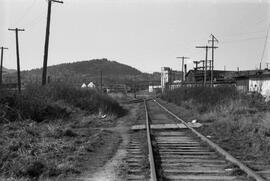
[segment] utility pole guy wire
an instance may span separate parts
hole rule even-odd
[[[268,36],[270,28],[270,22],[268,28],[265,41],[263,50],[261,58],[260,64],[261,66],[262,60],[263,60],[266,47],[267,43]],[[261,69],[261,68],[260,67],[260,69]]]

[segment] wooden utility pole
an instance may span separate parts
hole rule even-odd
[[[195,70],[199,69],[198,68],[198,64],[201,62],[199,61],[193,61],[193,62],[195,65]]]
[[[182,59],[182,84],[185,79],[184,76],[185,78],[184,71],[184,61],[185,59],[189,59],[189,57],[183,57],[185,56],[180,57],[176,57],[176,58]]]
[[[18,32],[21,31],[25,31],[24,29],[20,29],[16,28],[14,29],[7,29],[10,31],[15,31],[16,39],[16,45],[17,61],[17,68],[18,84],[18,91],[21,92],[21,84],[20,69],[20,62],[19,51],[19,47]]]
[[[103,93],[102,86],[102,71],[100,71],[100,85],[101,95]]]
[[[207,77],[206,79],[207,68],[208,54],[208,50],[209,46],[196,46],[196,48],[204,48],[206,50],[206,54],[204,63],[203,68],[204,72],[204,76],[203,85],[206,86]]]
[[[211,67],[210,65],[211,69],[211,87],[213,87],[213,77],[214,63],[214,51],[215,47],[214,49],[215,45],[215,42],[219,43],[218,42],[218,41],[216,37],[212,34],[210,35],[211,39],[212,40],[208,40],[208,42],[212,42],[212,56]]]
[[[267,63],[266,61],[266,68],[268,71],[268,66],[270,63]]]
[[[0,75],[0,86],[2,84],[2,80],[3,68],[3,58],[4,50],[7,50],[9,48],[6,48],[2,46],[1,48],[0,46],[1,50],[1,62]]]
[[[51,8],[52,2],[61,3],[63,3],[63,1],[53,0],[48,0],[48,4],[47,19],[46,33],[45,38],[44,55],[43,67],[42,80],[42,85],[45,85],[46,84],[47,74],[47,64],[48,56],[49,40],[50,29],[51,13]]]
[[[196,48],[202,48],[206,50],[205,60],[204,67],[204,83],[203,81],[204,86],[206,86],[207,76],[207,69],[208,55],[208,49],[211,48],[213,49],[218,47],[213,46],[209,46],[205,45],[207,46],[196,46]]]

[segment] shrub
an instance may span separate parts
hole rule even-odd
[[[78,89],[67,84],[62,83],[60,84],[53,83],[55,84],[49,84],[45,86],[33,85],[28,85],[25,90],[23,90],[21,94],[12,93],[10,94],[6,92],[0,96],[0,115],[5,115],[6,120],[13,121],[23,119],[32,119],[38,122],[45,120],[43,119],[58,118],[65,117],[71,113],[70,109],[64,104],[66,103],[72,106],[77,107],[90,113],[97,113],[100,111],[107,114],[114,114],[121,117],[125,112],[121,106],[114,100],[110,97],[104,94],[101,94],[94,90],[86,89]],[[63,100],[65,103],[58,102],[59,100]],[[4,118],[0,116],[0,121]]]
[[[74,137],[78,135],[73,131],[71,129],[67,129],[65,130],[63,135],[69,137]]]
[[[35,161],[29,165],[26,169],[26,174],[30,177],[35,178],[40,176],[44,171],[46,167],[44,163],[40,161]]]
[[[53,100],[63,100],[72,105],[76,107],[78,107],[89,112],[90,113],[97,113],[101,110],[103,113],[110,114],[115,114],[119,116],[123,115],[125,112],[121,106],[113,99],[107,95],[105,94],[101,94],[95,90],[91,89],[78,89],[74,87],[70,86],[66,84],[52,84],[48,87],[51,89],[47,92],[51,92]]]
[[[207,87],[198,87],[188,88],[184,87],[169,91],[161,96],[161,98],[168,101],[169,102],[173,102],[179,105],[180,105],[185,102],[192,102],[192,103],[197,105],[200,112],[205,112],[214,107],[218,105],[226,103],[230,100],[236,99],[239,95],[237,91],[234,87],[227,87],[223,86],[225,87],[213,87],[215,88]]]

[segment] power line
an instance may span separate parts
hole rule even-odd
[[[30,28],[31,26],[31,28],[38,24],[42,22],[41,20],[43,19],[43,15],[42,14],[44,13],[41,13],[38,15],[33,19],[24,25],[26,27]]]
[[[267,20],[269,20],[270,16],[267,16],[260,19],[260,20],[255,23],[255,25],[259,24]]]
[[[26,10],[24,12],[17,21],[17,24],[21,25],[23,25],[19,23],[22,23],[25,19],[25,18],[31,11],[31,10],[34,6],[38,0],[33,0],[31,4],[30,3],[30,7],[29,5],[27,9],[26,7]]]
[[[263,50],[260,63],[261,64],[264,56],[265,50],[266,49],[268,36],[270,27],[270,22],[269,25],[267,32],[265,41]]]
[[[265,30],[261,30],[257,31],[247,32],[241,33],[237,33],[229,34],[225,35],[227,34],[223,35],[223,37],[233,37],[238,36],[236,37],[241,36],[243,36],[256,33],[265,33]]]
[[[223,41],[221,39],[220,43],[229,43],[240,42],[254,40],[262,39],[266,37],[267,36],[264,36],[260,37],[254,37],[242,39],[235,40],[231,40],[225,41],[227,40]]]

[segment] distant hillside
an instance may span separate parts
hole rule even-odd
[[[160,80],[157,75],[147,74],[140,71],[130,66],[116,62],[117,61],[110,61],[106,59],[95,59],[93,60],[76,62],[72,63],[67,63],[51,66],[48,67],[48,76],[50,76],[51,81],[66,81],[75,84],[89,83],[91,81],[98,84],[100,80],[101,71],[102,72],[103,80],[103,84],[120,83],[125,83],[130,82],[135,80],[138,81],[147,81]],[[22,77],[22,81],[26,83],[31,82],[41,81],[42,69],[34,69],[29,71],[22,71],[21,75]],[[16,81],[16,74],[12,74],[5,78],[11,82]]]
[[[3,68],[3,74],[7,74],[16,72],[16,70],[12,69],[8,69],[4,67]]]

